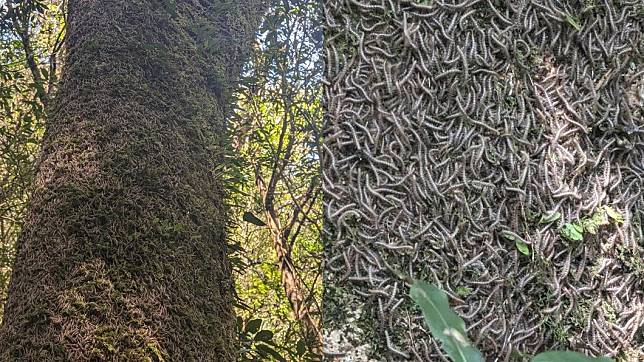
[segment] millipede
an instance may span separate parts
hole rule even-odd
[[[324,0],[324,12],[326,19],[324,96],[326,108],[321,156],[326,213],[325,236],[329,260],[327,272],[372,310],[374,331],[382,339],[374,341],[374,351],[387,360],[448,360],[406,295],[409,286],[407,278],[428,280],[446,290],[468,326],[469,336],[486,355],[509,361],[516,355],[531,355],[549,348],[571,349],[635,361],[644,359],[644,262],[643,226],[644,210],[644,8],[640,1],[470,0]],[[579,236],[569,230],[596,222],[600,227],[583,229]]]

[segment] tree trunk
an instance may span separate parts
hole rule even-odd
[[[264,1],[154,0],[69,0],[67,43],[68,53],[58,94],[53,102],[31,202],[17,247],[17,255],[0,335],[0,361],[33,360],[129,360],[233,361],[235,352],[235,326],[232,305],[232,280],[226,253],[223,187],[212,169],[222,161],[224,118],[229,94],[264,9]]]

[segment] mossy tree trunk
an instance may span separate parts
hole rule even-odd
[[[68,0],[67,56],[58,94],[52,104],[31,203],[17,247],[17,255],[0,335],[0,361],[120,360],[234,361],[235,334],[230,267],[226,256],[223,186],[214,171],[222,158],[225,111],[231,89],[265,7],[264,0],[111,0]]]

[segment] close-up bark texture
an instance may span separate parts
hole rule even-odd
[[[226,215],[221,177],[213,171],[223,160],[225,118],[231,93],[265,8],[265,1],[162,0],[68,0],[66,54],[60,87],[51,105],[31,201],[17,245],[17,254],[0,334],[0,361],[76,361],[101,360],[146,361],[235,361],[235,320],[232,307],[233,287],[225,240]]]
[[[325,197],[327,261],[324,326],[328,331],[343,327],[346,309],[363,311],[354,323],[364,332],[362,339],[372,345],[376,359],[432,361],[447,360],[437,341],[432,338],[419,310],[408,297],[407,278],[426,280],[445,289],[454,310],[465,319],[470,339],[490,361],[523,361],[546,349],[570,349],[594,356],[605,355],[624,361],[644,361],[644,243],[643,239],[644,205],[644,4],[640,1],[497,1],[325,0],[326,109],[322,169]]]

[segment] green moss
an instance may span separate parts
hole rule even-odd
[[[577,307],[572,310],[571,315],[568,320],[568,323],[572,326],[577,330],[580,331],[584,329],[587,321],[590,316],[591,304],[591,300],[585,299]]]
[[[467,298],[473,292],[472,288],[461,286],[459,286],[456,290],[456,294],[460,296],[460,297]]]
[[[611,302],[604,300],[601,305],[601,311],[602,309],[604,315],[608,322],[615,323],[617,320],[617,313]]]
[[[566,343],[570,335],[568,332],[569,327],[567,326],[561,325],[558,325],[554,326],[553,334],[553,338],[557,341],[561,343]]]
[[[122,357],[129,361],[152,361],[161,362],[166,360],[159,347],[158,342],[151,338],[148,330],[143,328],[133,329],[126,326],[110,327],[100,328],[96,330],[95,339],[99,345],[92,349],[93,357],[101,359],[110,359],[116,357]]]
[[[619,252],[617,258],[621,260],[628,271],[633,273],[636,276],[640,278],[644,277],[644,256],[640,255],[639,250],[634,250],[627,248],[622,245],[617,246]]]

